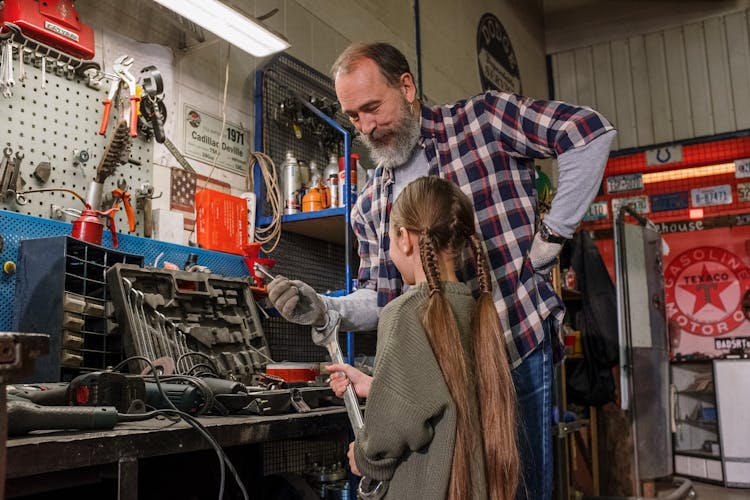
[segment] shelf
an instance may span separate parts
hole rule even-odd
[[[714,431],[718,430],[718,423],[714,421],[702,421],[686,419],[678,419],[674,421],[678,424],[685,424],[694,426],[702,428],[709,430],[714,430]]]
[[[676,394],[690,397],[701,398],[707,398],[714,399],[715,395],[714,391],[701,391],[686,390],[682,391],[676,391]]]
[[[713,459],[720,460],[722,455],[716,454],[702,450],[675,450],[674,453],[676,455],[680,455],[693,457],[700,458]]]
[[[561,422],[553,426],[553,435],[559,438],[563,438],[567,435],[578,431],[585,426],[589,425],[589,419],[578,419],[570,422]]]
[[[337,207],[311,212],[304,212],[296,214],[287,215],[283,215],[281,219],[281,230],[341,245],[344,245],[345,231],[345,207]],[[268,226],[272,221],[272,217],[259,217],[257,220],[257,226]]]

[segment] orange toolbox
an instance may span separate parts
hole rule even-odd
[[[248,215],[247,200],[226,193],[205,189],[195,193],[196,219],[196,232],[197,242],[201,248],[235,254],[244,255],[243,246],[248,244]]]

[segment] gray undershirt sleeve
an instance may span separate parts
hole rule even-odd
[[[599,136],[587,144],[567,151],[558,156],[557,160],[559,176],[557,191],[552,201],[550,211],[544,218],[545,223],[556,233],[566,238],[571,238],[584,215],[598,192],[609,155],[610,145],[616,134],[614,129]]]
[[[379,311],[377,304],[377,291],[365,288],[361,288],[348,295],[340,297],[332,297],[322,296],[323,301],[328,308],[335,310],[340,313],[342,319],[341,330],[346,331],[372,331],[377,330]]]

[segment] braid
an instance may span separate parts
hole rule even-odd
[[[434,237],[428,232],[424,232],[419,240],[419,246],[420,256],[425,274],[428,282],[430,298],[436,293],[440,293],[441,288],[440,281],[440,273],[438,256],[435,247]]]
[[[489,269],[482,242],[477,234],[474,233],[469,236],[469,242],[475,263],[478,283],[480,288],[480,293],[491,293],[491,289],[492,289],[489,277]]]

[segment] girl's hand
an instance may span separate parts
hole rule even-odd
[[[332,364],[325,367],[331,374],[329,384],[335,395],[341,398],[350,382],[353,386],[356,394],[360,397],[368,397],[370,388],[372,381],[372,377],[353,367],[347,364]]]
[[[355,462],[354,453],[354,442],[351,442],[348,451],[347,455],[349,460],[349,464],[351,472],[355,475],[359,476],[363,475],[359,471]]]

